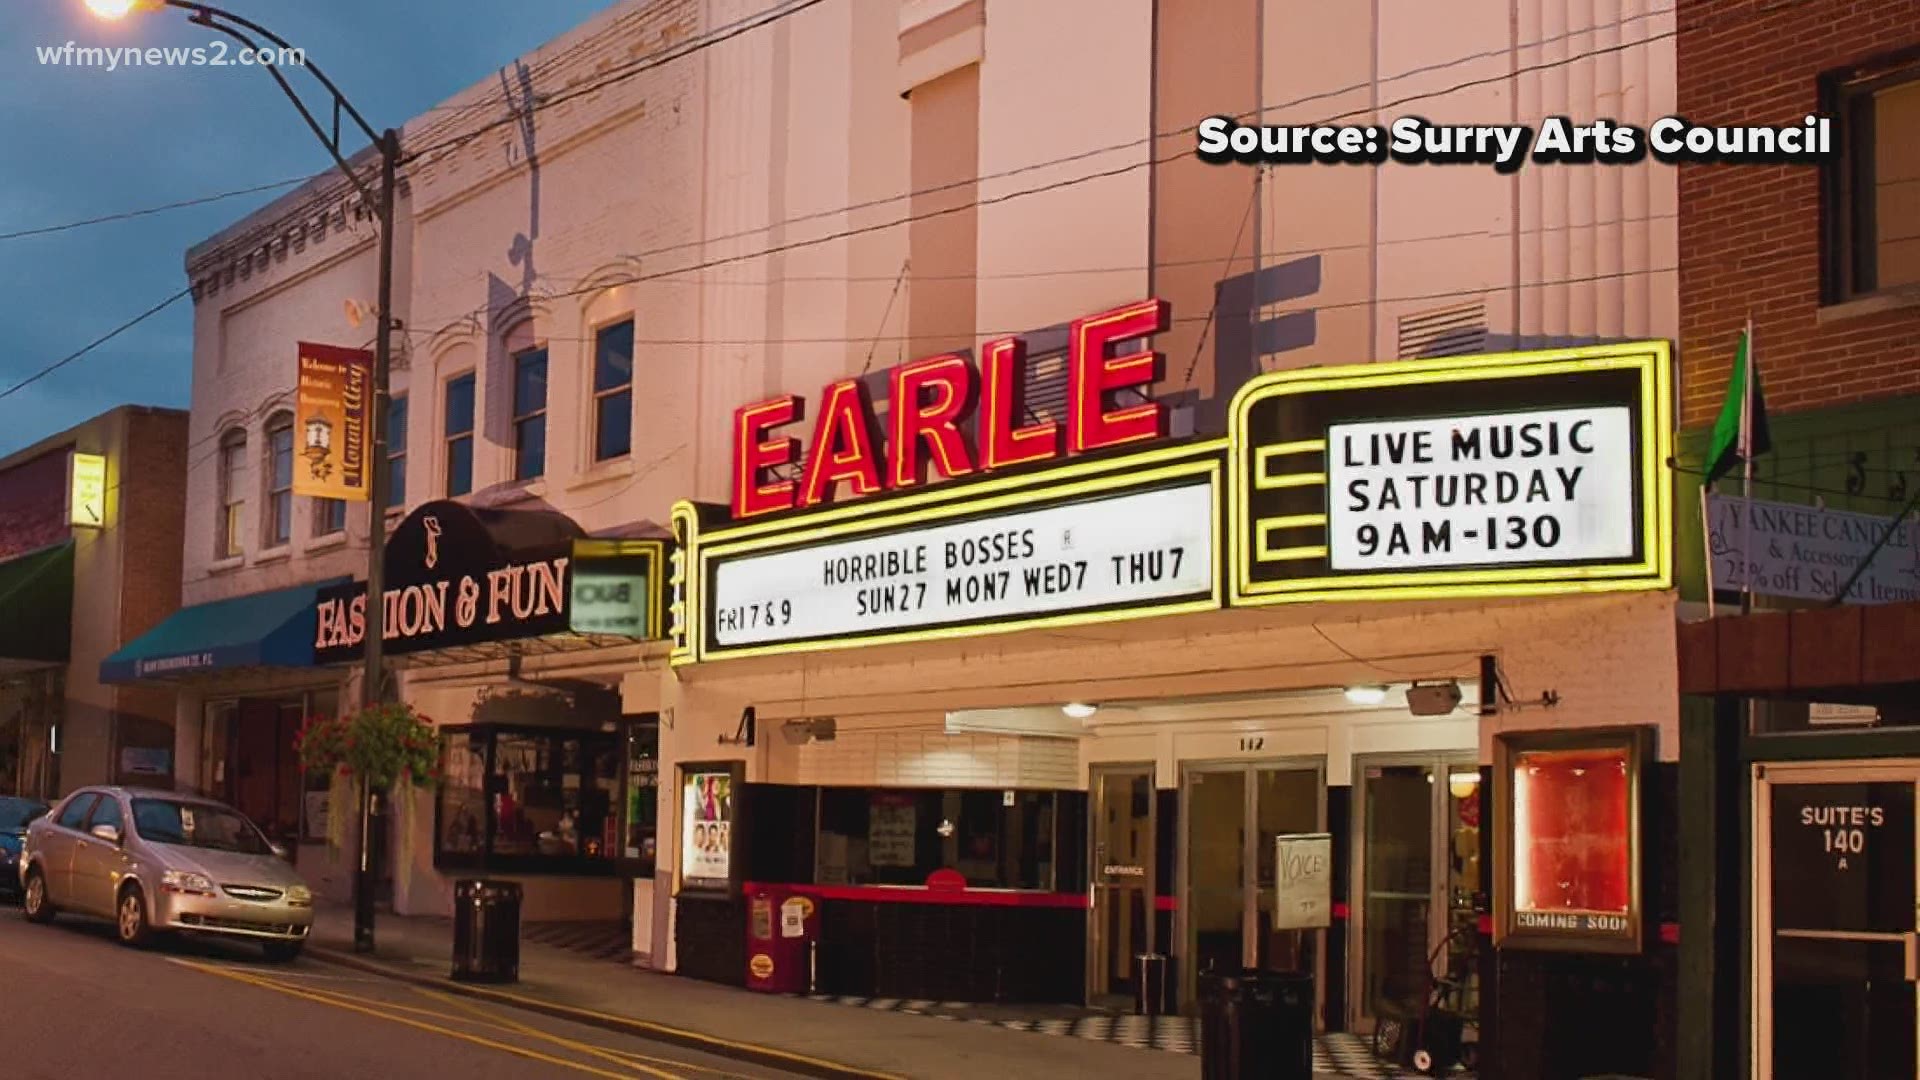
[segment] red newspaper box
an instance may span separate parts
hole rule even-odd
[[[818,937],[819,918],[817,901],[779,886],[752,885],[747,888],[748,909],[746,986],[759,992],[796,994],[810,992],[812,985],[812,948]]]

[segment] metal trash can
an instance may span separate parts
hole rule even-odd
[[[1135,955],[1135,1015],[1155,1016],[1164,1014],[1167,1010],[1167,973],[1168,959],[1164,954],[1144,953]]]
[[[451,977],[459,981],[509,983],[518,980],[522,891],[520,883],[508,881],[463,880],[456,883],[452,966]]]
[[[1204,973],[1198,978],[1201,1010],[1201,1075],[1206,1080],[1312,1080],[1312,1020],[1314,989],[1312,974],[1246,970],[1236,974]]]

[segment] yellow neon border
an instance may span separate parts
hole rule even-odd
[[[677,604],[668,595],[668,632],[670,639],[669,666],[677,666],[691,662],[696,658],[693,644],[698,628],[698,607],[693,601],[697,593],[695,578],[690,572],[693,553],[699,542],[698,510],[690,501],[681,500],[672,507],[669,517],[675,532],[683,541],[670,556],[680,564],[678,570],[668,576],[668,591],[678,584],[682,596]],[[679,613],[679,627],[671,625],[676,606]]]
[[[690,661],[826,651],[909,642],[947,640],[1032,629],[1094,624],[1221,608],[1225,589],[1222,581],[1224,473],[1223,439],[1156,450],[1127,457],[1076,463],[1039,473],[926,492],[924,496],[812,515],[777,532],[757,523],[716,531],[698,540],[689,580],[704,583],[715,558],[774,548],[801,546],[856,531],[880,533],[939,523],[952,518],[1040,501],[1063,501],[1087,495],[1123,492],[1178,478],[1205,477],[1210,489],[1209,556],[1213,572],[1207,597],[1103,611],[1055,614],[923,630],[729,648],[708,647],[704,631],[704,603],[689,595]]]
[[[1454,357],[1278,372],[1252,379],[1238,391],[1232,404],[1229,437],[1232,578],[1228,601],[1235,606],[1338,600],[1511,596],[1671,588],[1672,483],[1664,464],[1672,453],[1671,346],[1663,340],[1632,343],[1461,358]],[[1605,370],[1640,371],[1641,455],[1644,559],[1634,563],[1605,566],[1420,571],[1386,574],[1331,576],[1255,584],[1251,579],[1250,548],[1265,552],[1265,535],[1253,530],[1278,518],[1252,522],[1248,504],[1249,486],[1270,487],[1273,479],[1252,470],[1266,463],[1259,451],[1271,448],[1250,446],[1246,430],[1251,407],[1269,398],[1307,392],[1455,382],[1473,379],[1542,376]],[[1310,439],[1272,445],[1290,448]]]

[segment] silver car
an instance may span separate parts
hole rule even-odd
[[[88,787],[75,792],[29,826],[18,866],[28,920],[45,923],[62,911],[114,920],[121,942],[138,947],[159,931],[189,932],[257,940],[270,960],[287,961],[298,957],[313,923],[312,891],[285,859],[285,853],[237,810],[209,799],[166,791],[116,787]]]

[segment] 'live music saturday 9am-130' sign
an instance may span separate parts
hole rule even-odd
[[[803,420],[806,402],[790,394],[747,405],[734,413],[734,490],[727,510],[682,503],[673,514],[681,550],[694,552],[692,566],[677,563],[672,582],[673,662],[971,635],[1219,607],[1225,458],[1218,440],[1124,452],[1167,436],[1166,407],[1145,392],[1163,371],[1163,356],[1141,343],[1170,325],[1168,303],[1148,299],[1074,320],[1067,335],[1065,407],[1057,417],[1023,400],[1027,342],[1010,336],[980,346],[978,363],[957,353],[916,359],[889,371],[885,431],[860,379],[842,378],[823,388],[805,453],[789,427]]]
[[[1254,379],[1235,398],[1231,424],[1233,567],[1230,599],[1236,605],[1469,594],[1513,595],[1667,587],[1671,579],[1670,365],[1665,341],[1279,372]]]
[[[551,510],[478,509],[444,499],[420,506],[395,529],[386,550],[382,636],[389,654],[396,655],[567,633],[640,638],[661,634],[664,540],[590,540],[571,519]],[[315,657],[322,664],[357,660],[366,632],[366,582],[358,581],[322,589],[317,596]]]

